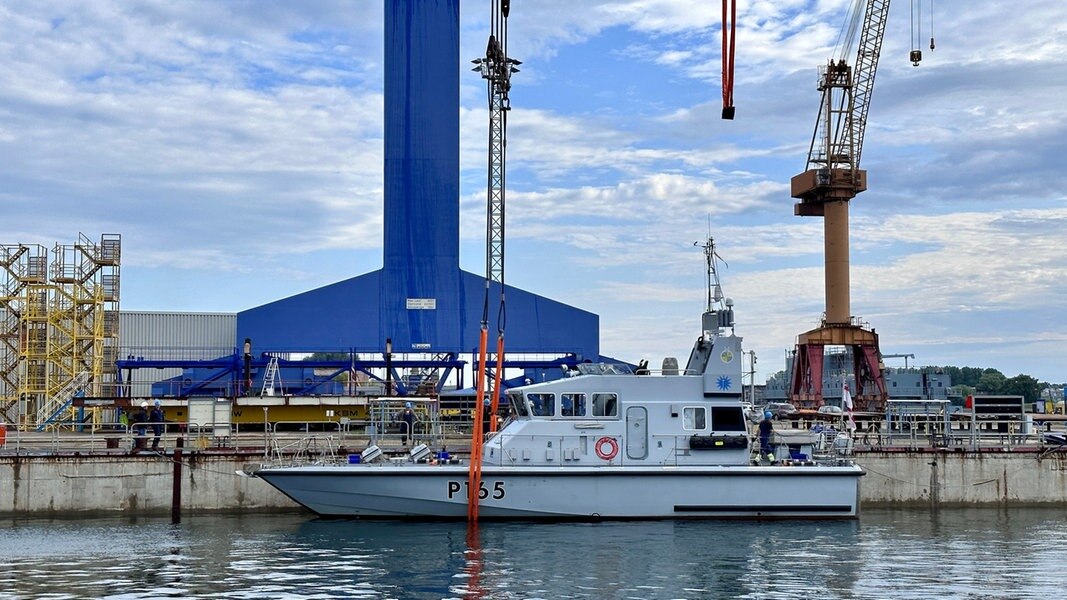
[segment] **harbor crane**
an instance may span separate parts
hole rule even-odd
[[[826,311],[820,326],[798,336],[790,385],[791,400],[799,406],[813,408],[823,404],[822,369],[824,346],[851,347],[856,379],[854,400],[867,410],[882,410],[888,396],[882,372],[878,334],[851,315],[849,289],[849,201],[867,188],[867,172],[859,167],[868,115],[891,0],[856,0],[853,5],[840,54],[820,68],[817,88],[822,94],[819,113],[807,157],[806,170],[791,179],[791,195],[798,200],[794,207],[794,215],[822,217],[824,222],[825,282]],[[845,57],[858,30],[859,38],[854,64],[849,65]],[[916,65],[922,54],[913,50],[909,57]]]

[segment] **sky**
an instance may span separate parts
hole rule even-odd
[[[168,0],[68,2],[11,0],[0,5],[0,243],[64,244],[110,232],[122,235],[122,310],[236,312],[378,269],[382,265],[383,11],[381,0],[196,2]],[[507,282],[600,315],[602,354],[633,362],[686,356],[699,331],[706,294],[702,243],[711,235],[725,264],[719,273],[724,291],[735,303],[738,333],[757,358],[757,384],[783,367],[798,334],[816,327],[824,310],[821,219],[794,217],[789,178],[803,170],[818,108],[817,71],[832,55],[850,3],[846,0],[754,0],[737,3],[735,120],[721,120],[719,3],[684,0],[514,1],[509,21],[509,53],[524,63],[513,79],[508,133]],[[1067,250],[1067,2],[1030,0],[1025,3],[923,1],[921,66],[911,65],[911,3],[898,0],[890,11],[862,154],[870,188],[851,203],[851,312],[879,332],[883,354],[914,354],[907,364],[989,367],[1054,383],[1067,382]],[[484,273],[487,106],[483,79],[461,64],[461,268]],[[461,9],[461,58],[484,56],[490,1],[464,0]],[[904,366],[904,358],[886,358],[886,366]],[[937,49],[927,48],[932,23]]]

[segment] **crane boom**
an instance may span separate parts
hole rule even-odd
[[[859,166],[871,97],[879,61],[890,4],[890,0],[870,0],[864,15],[864,23],[857,51],[854,77],[853,106],[847,127],[853,131],[854,139],[854,165]]]
[[[854,67],[849,66],[844,58],[832,60],[820,70],[818,88],[822,95],[819,114],[807,159],[807,171],[793,178],[793,197],[801,199],[796,208],[796,214],[803,216],[823,216],[823,203],[835,200],[848,200],[866,189],[866,173],[859,168],[868,115],[891,0],[869,0],[856,5],[863,11],[863,20]]]

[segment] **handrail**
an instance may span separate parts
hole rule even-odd
[[[341,454],[343,448],[353,452],[374,443],[387,452],[404,452],[423,442],[433,449],[466,452],[470,433],[463,431],[451,431],[451,427],[462,428],[462,423],[417,421],[411,445],[399,428],[367,430],[373,424],[366,420],[330,421],[282,421],[256,424],[174,421],[162,422],[161,448],[172,448],[178,436],[186,437],[189,448],[195,450],[233,450],[260,452],[264,458],[301,451],[301,443],[311,454],[320,455],[315,447]],[[1030,421],[1003,421],[976,419],[953,419],[946,424],[942,419],[916,416],[900,426],[863,429],[843,438],[824,435],[821,440],[813,438],[814,446],[838,454],[849,449],[853,451],[957,449],[976,452],[1024,449],[1067,452],[1067,430],[1057,423],[1043,422],[1036,413]],[[136,438],[153,438],[152,423],[130,423],[108,422],[80,431],[52,430],[45,432],[24,431],[16,428],[7,429],[5,442],[0,454],[87,452],[119,453],[133,450]],[[513,463],[522,460],[512,452],[498,453],[492,462]],[[789,429],[787,423],[777,420],[774,433],[811,432],[807,429]],[[680,436],[666,436],[676,439],[663,444],[679,450],[686,447]],[[495,435],[505,441],[509,434],[504,429]],[[665,436],[652,436],[650,445]]]

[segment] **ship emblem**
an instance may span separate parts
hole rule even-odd
[[[720,356],[722,362],[726,363],[730,363],[734,356],[731,350],[724,350]]]
[[[717,378],[717,385],[720,391],[725,391],[730,389],[732,383],[730,378],[724,375]]]

